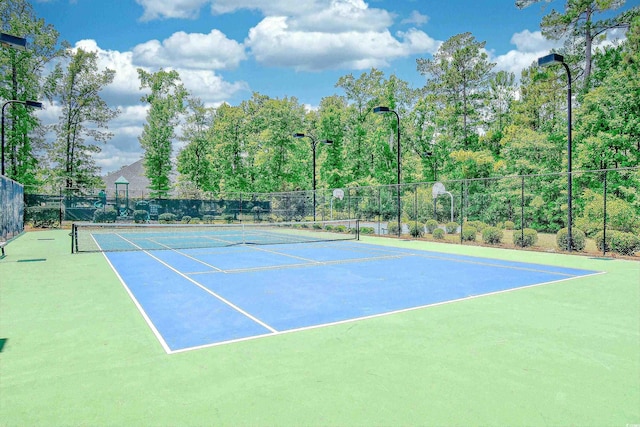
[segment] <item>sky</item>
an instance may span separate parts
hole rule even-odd
[[[554,7],[562,9],[565,1],[541,2],[520,11],[513,0],[140,0],[32,0],[37,17],[54,26],[62,39],[74,47],[98,52],[99,67],[117,70],[114,82],[103,90],[102,96],[110,106],[121,110],[121,114],[108,125],[114,136],[94,158],[104,174],[111,172],[142,158],[142,150],[138,141],[148,108],[141,101],[137,68],[151,71],[177,69],[186,88],[213,108],[224,102],[237,106],[256,92],[274,98],[294,97],[311,109],[316,108],[323,97],[344,94],[335,85],[340,77],[350,74],[357,77],[374,67],[388,76],[395,75],[415,88],[423,87],[426,78],[416,71],[416,58],[431,58],[442,42],[460,33],[469,32],[479,41],[484,42],[490,61],[497,63],[494,71],[507,70],[516,74],[560,44],[546,39],[540,33],[541,18]],[[45,103],[45,109],[38,114],[44,123],[55,123],[61,111],[56,104]],[[181,147],[177,141],[174,145],[174,156]],[[631,0],[626,5],[638,4],[639,0]]]

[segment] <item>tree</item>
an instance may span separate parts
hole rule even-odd
[[[144,156],[144,163],[146,175],[150,181],[151,196],[161,198],[166,196],[170,188],[170,174],[172,170],[172,141],[175,136],[174,128],[178,123],[179,115],[185,111],[184,103],[188,94],[181,82],[177,71],[168,71],[160,70],[154,73],[150,73],[142,69],[138,69],[138,74],[141,84],[140,89],[149,89],[150,93],[143,96],[141,101],[148,103],[150,107],[142,134],[139,138],[141,145],[145,151]]]
[[[588,91],[591,73],[593,45],[595,40],[607,31],[616,28],[628,28],[632,19],[640,13],[640,6],[636,6],[611,18],[596,19],[596,16],[606,14],[611,11],[619,8],[625,4],[627,0],[568,0],[563,14],[554,9],[543,18],[541,25],[542,32],[545,37],[555,40],[560,40],[567,37],[570,42],[578,42],[583,48],[581,57],[578,62],[584,61],[583,88]],[[521,9],[542,1],[549,3],[554,0],[516,0],[515,5]]]
[[[0,26],[4,32],[27,39],[29,48],[22,51],[6,48],[0,48],[0,100],[38,100],[41,93],[42,72],[46,64],[63,53],[64,49],[58,49],[58,33],[52,26],[37,18],[30,3],[25,0],[0,1]],[[5,108],[5,124],[6,172],[8,176],[27,186],[38,186],[38,172],[43,169],[41,153],[45,152],[44,133],[33,110],[13,102]]]
[[[486,93],[492,68],[496,65],[488,61],[488,56],[484,50],[485,42],[477,42],[471,33],[466,32],[452,37],[442,44],[432,59],[417,59],[417,70],[428,78],[424,91],[435,95],[443,110],[442,114],[449,119],[445,130],[450,136],[453,144],[452,149],[462,148],[467,149],[473,148],[473,140],[477,138],[476,128],[481,124],[481,117],[480,113]]]
[[[112,133],[106,131],[109,121],[119,114],[118,109],[110,109],[100,95],[103,88],[112,82],[115,75],[115,70],[106,69],[100,72],[97,65],[97,54],[79,49],[74,52],[69,51],[69,62],[65,70],[61,64],[57,64],[52,73],[48,76],[45,87],[45,93],[49,100],[60,104],[62,111],[57,124],[52,127],[57,137],[50,151],[50,157],[53,161],[52,176],[68,189],[99,187],[98,169],[92,156],[100,151],[100,147],[91,142],[106,142],[112,137]]]
[[[213,123],[213,110],[204,106],[203,102],[198,98],[191,98],[187,101],[188,109],[192,112],[187,117],[180,140],[186,142],[186,146],[179,152],[177,160],[177,168],[179,173],[198,190],[211,191],[213,188],[211,169],[209,166],[211,159],[211,147],[210,139]]]

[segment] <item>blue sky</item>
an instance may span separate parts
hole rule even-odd
[[[389,75],[394,74],[415,87],[423,86],[424,78],[416,70],[416,58],[429,58],[443,41],[461,32],[471,32],[478,41],[485,41],[490,60],[496,63],[496,70],[513,71],[518,77],[521,70],[559,43],[543,39],[539,29],[540,19],[554,7],[563,9],[564,1],[543,2],[522,10],[516,9],[514,0],[142,0],[38,0],[32,2],[37,15],[59,31],[61,40],[67,40],[72,46],[98,51],[101,66],[115,69],[117,74],[113,84],[105,90],[103,96],[109,104],[122,110],[121,116],[112,122],[110,129],[115,135],[95,158],[104,173],[134,162],[142,156],[138,140],[146,114],[145,106],[141,104],[136,68],[156,71],[161,68],[178,70],[188,90],[212,107],[226,101],[235,106],[256,91],[273,98],[294,97],[310,108],[315,108],[323,97],[342,93],[334,86],[339,77],[349,74],[358,76],[374,67]],[[59,112],[56,105],[47,105],[41,117],[45,122],[55,120]],[[639,0],[627,1],[627,6],[637,4]]]

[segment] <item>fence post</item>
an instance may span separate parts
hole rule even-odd
[[[414,207],[415,221],[416,233],[418,229],[418,187],[417,183],[414,187]]]
[[[524,247],[524,226],[525,228],[524,221],[524,195],[525,181],[524,174],[521,178],[521,224],[520,222],[521,228],[521,247]]]
[[[464,178],[461,182],[461,192],[460,213],[460,217],[459,215],[460,223],[460,244],[463,244],[463,237],[462,233],[464,217],[464,192],[465,184],[466,180]]]
[[[606,242],[607,215],[607,171],[605,168],[604,172],[603,187],[603,256],[606,256],[606,251],[607,247]]]

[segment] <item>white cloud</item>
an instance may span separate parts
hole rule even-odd
[[[419,11],[415,10],[413,11],[412,11],[409,17],[402,20],[401,23],[404,24],[413,24],[419,26],[421,26],[425,24],[429,21],[429,17],[426,15],[421,14]]]
[[[211,0],[136,0],[136,2],[142,6],[144,10],[144,14],[141,18],[142,21],[148,21],[163,18],[173,18],[192,19],[198,17],[200,10],[204,4],[210,3]]]
[[[533,52],[548,51],[558,46],[558,41],[550,40],[543,36],[540,31],[530,32],[529,30],[525,30],[514,34],[511,39],[511,43],[514,44],[519,52],[524,52],[529,53]]]
[[[503,71],[513,72],[517,78],[520,78],[521,72],[536,62],[538,58],[547,54],[553,49],[558,48],[562,46],[562,41],[549,40],[544,37],[540,31],[531,32],[528,30],[524,30],[514,34],[511,39],[511,43],[515,45],[517,49],[511,50],[504,54],[496,56],[490,56],[490,60],[496,63],[496,70]]]
[[[177,32],[161,42],[153,40],[137,45],[133,50],[133,62],[143,66],[154,67],[175,67],[205,69],[232,69],[237,67],[246,57],[243,46],[239,43],[229,39],[219,30],[213,29],[209,34]]]
[[[350,69],[363,69],[388,65],[389,61],[413,53],[433,52],[438,43],[423,32],[414,29],[406,33],[399,33],[401,41],[395,38],[387,31],[368,31],[364,32],[350,31],[335,33],[296,31],[289,28],[288,21],[286,17],[267,17],[255,27],[251,29],[245,43],[258,62],[266,66],[283,67],[292,67],[298,70],[312,71],[343,68]]]

